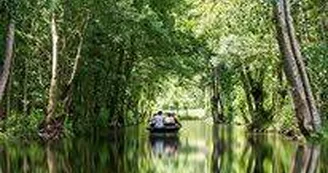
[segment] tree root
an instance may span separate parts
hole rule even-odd
[[[49,123],[47,123],[44,121],[40,124],[38,134],[42,139],[46,141],[57,140],[61,138],[63,134],[64,127],[63,125],[65,118],[65,116],[61,116],[51,120]]]

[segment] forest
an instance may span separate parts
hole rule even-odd
[[[240,124],[252,132],[264,132],[273,130],[285,134],[301,134],[306,137],[322,136],[325,130],[328,113],[328,2],[324,0],[231,0],[227,1],[203,0],[31,0],[24,1],[13,0],[0,0],[0,40],[1,74],[0,78],[1,124],[1,137],[36,138],[40,136],[47,139],[57,138],[67,135],[85,135],[108,131],[146,122],[154,112],[160,109],[203,109],[217,124]]]
[[[0,0],[0,172],[47,172],[51,173],[94,172],[141,173],[192,172],[242,172],[267,173],[302,172],[312,173],[328,172],[328,0]],[[179,122],[179,128],[173,133],[155,134],[150,127],[155,118],[162,118],[161,112]]]

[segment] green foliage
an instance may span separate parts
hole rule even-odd
[[[323,44],[319,44],[307,45],[304,52],[305,52],[307,56],[308,70],[312,80],[312,85],[317,101],[317,103],[320,109],[323,118],[327,119],[328,117],[328,78],[327,80],[328,73],[327,68],[328,70],[328,63],[325,59],[325,58],[328,53],[328,47],[327,45],[322,43]]]
[[[38,136],[36,136],[38,129],[39,124],[43,118],[43,113],[39,111],[35,111],[30,114],[31,115],[26,116],[22,116],[21,114],[16,112],[12,112],[10,116],[8,116],[4,122],[3,120],[1,125],[3,130],[5,130],[7,138],[17,138],[25,140],[33,138],[35,139]]]
[[[48,103],[48,93],[51,75],[51,41],[50,24],[51,14],[54,14],[59,37],[58,44],[58,78],[56,112],[58,116],[66,116],[65,125],[67,132],[84,133],[95,132],[99,129],[114,127],[120,127],[145,121],[156,109],[202,109],[209,113],[210,103],[214,95],[213,87],[218,89],[224,120],[229,123],[244,123],[253,130],[264,130],[270,128],[294,128],[296,123],[293,117],[293,108],[286,80],[282,71],[272,14],[272,5],[269,1],[255,0],[207,1],[195,0],[109,0],[105,1],[89,0],[50,0],[8,1],[0,1],[0,40],[0,54],[4,54],[5,47],[6,27],[10,14],[16,19],[15,57],[5,99],[1,106],[14,113],[4,120],[8,133],[18,135],[26,124],[30,132],[42,118]],[[293,2],[292,10],[297,34],[300,40],[315,96],[322,115],[327,118],[328,107],[327,52],[327,35],[325,31],[327,10],[311,0]],[[213,82],[213,69],[218,69],[217,79]],[[76,57],[80,57],[75,73],[73,73]],[[15,7],[9,5],[16,3]],[[79,56],[79,45],[81,50]]]

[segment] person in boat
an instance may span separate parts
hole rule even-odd
[[[180,122],[178,120],[175,115],[175,113],[168,113],[168,114],[164,119],[164,125],[167,126],[177,126],[181,127],[182,126]]]
[[[163,128],[164,126],[164,118],[163,113],[164,112],[160,111],[156,114],[155,113],[155,117],[154,115],[150,122],[150,126],[153,128]]]
[[[156,113],[152,115],[152,116],[148,121],[148,125],[153,128],[155,124],[154,119],[157,114]]]

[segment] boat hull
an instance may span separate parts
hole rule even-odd
[[[169,127],[157,128],[153,128],[149,127],[146,129],[152,133],[177,133],[180,129],[180,127],[174,126],[173,127]]]

